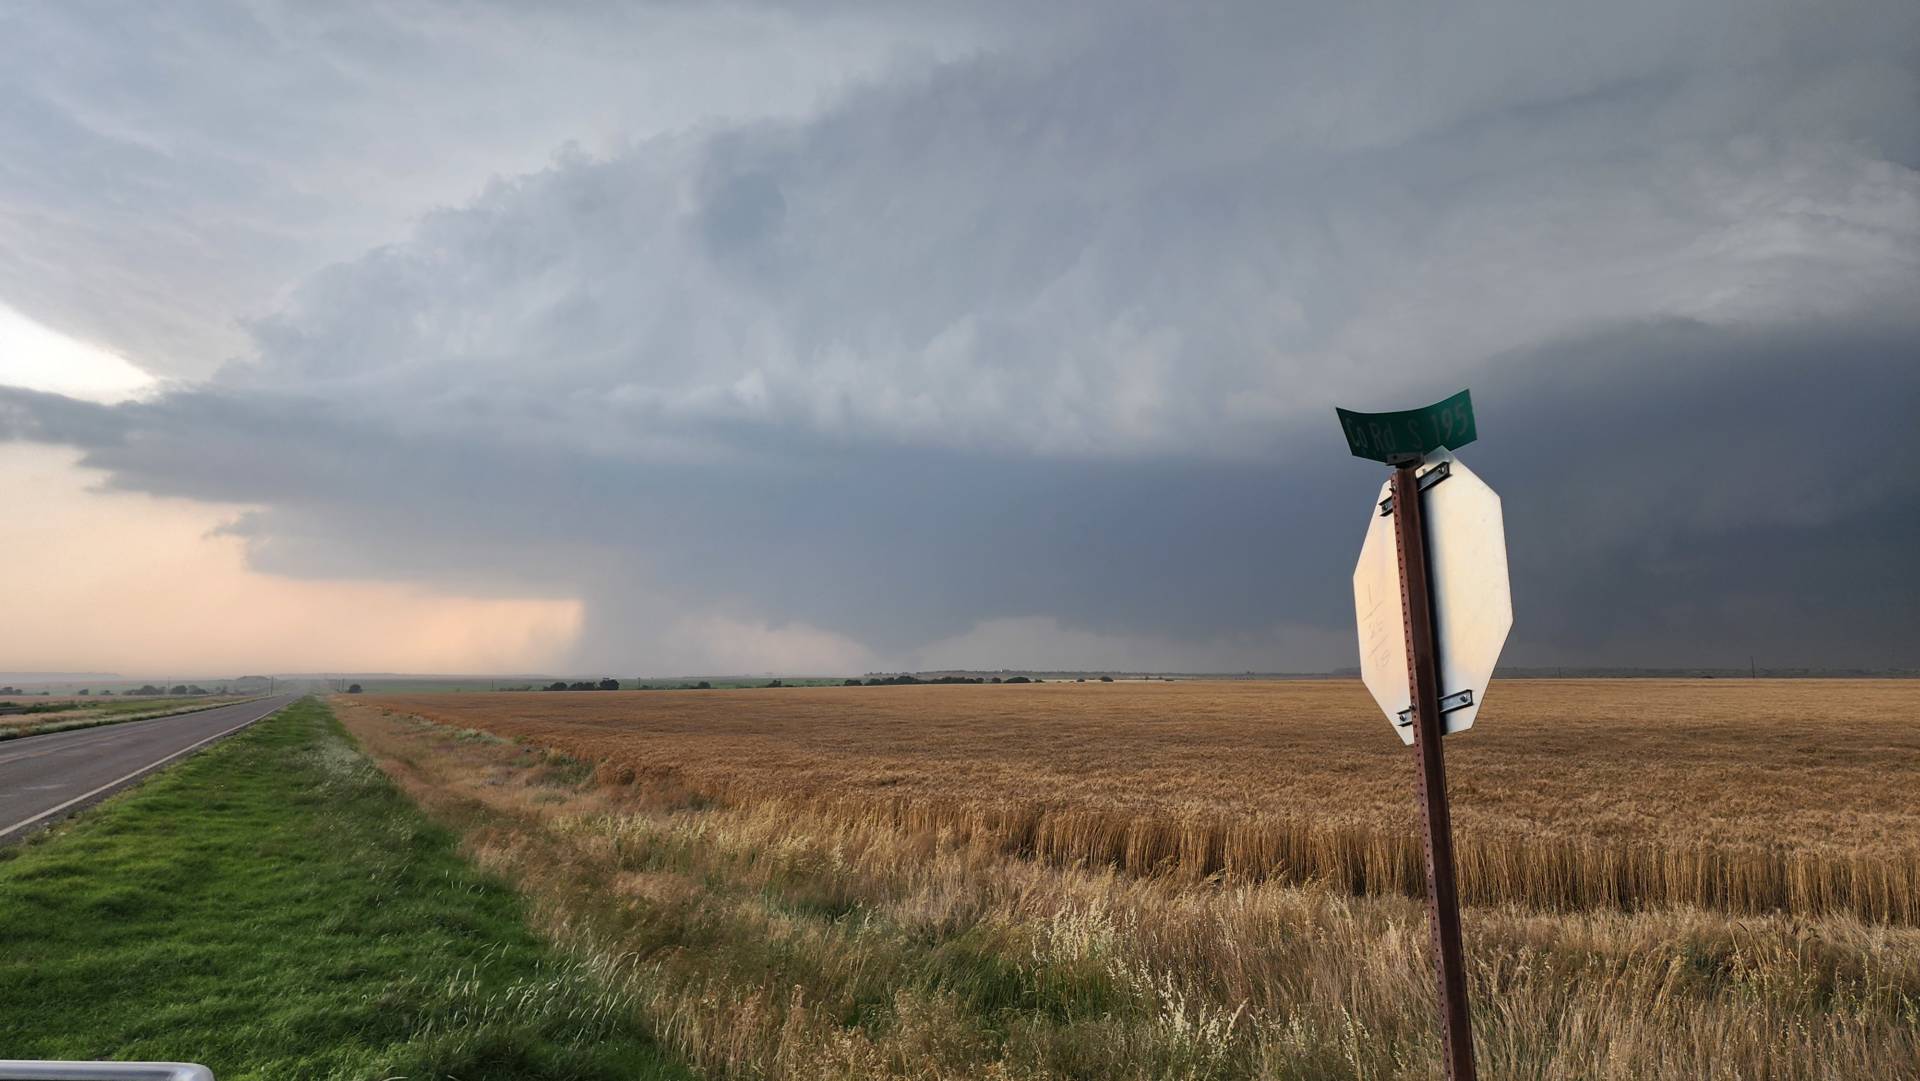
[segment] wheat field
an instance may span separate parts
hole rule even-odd
[[[1419,893],[1424,881],[1409,756],[1358,683],[1346,681],[1193,681],[609,693],[369,696],[366,705],[540,745],[597,765],[604,780],[683,790],[731,805],[775,803],[944,843],[985,843],[1053,865],[1111,866],[1137,875],[1312,882],[1347,893]],[[1774,680],[1526,681],[1497,683],[1475,729],[1447,741],[1463,900],[1561,910],[1694,906],[1735,913],[1849,913],[1872,921],[1920,922],[1920,683],[1905,681]]]
[[[333,700],[359,744],[485,867],[520,886],[544,932],[590,963],[666,1046],[709,1078],[848,1079],[1412,1081],[1440,1076],[1425,906],[1395,889],[1355,891],[1349,878],[1296,879],[1270,854],[1263,873],[1242,873],[1225,838],[1248,823],[1296,823],[1328,859],[1367,862],[1361,843],[1398,844],[1412,828],[1407,754],[1355,686],[1327,683],[878,688],[689,694],[457,695]],[[1920,1081],[1920,927],[1849,910],[1733,912],[1666,896],[1575,904],[1566,896],[1471,901],[1463,914],[1479,1074],[1490,1081]],[[1898,684],[1719,686],[1624,684],[1502,684],[1474,732],[1450,741],[1455,789],[1479,853],[1549,843],[1588,845],[1556,874],[1591,875],[1605,851],[1768,851],[1786,859],[1909,861],[1899,826],[1914,813],[1912,691]],[[1155,862],[1137,839],[1183,823],[1222,842],[1217,856],[1171,848]],[[1785,751],[1763,752],[1739,736],[1755,701],[1801,709],[1764,725]],[[1049,820],[1105,822],[1121,836],[1046,841]],[[1556,755],[1521,737],[1528,731],[1572,743]],[[1629,783],[1604,797],[1581,786],[1612,777]],[[1639,751],[1585,746],[1597,732]],[[1800,733],[1807,715],[1825,724],[1818,739]],[[1276,844],[1282,833],[1251,833],[1243,843]]]

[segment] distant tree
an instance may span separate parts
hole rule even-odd
[[[1100,682],[1109,683],[1115,682],[1111,676],[1104,675],[1100,677]]]
[[[1002,683],[1002,678],[997,676],[991,678],[990,682],[994,684],[998,684]]]
[[[843,686],[859,686],[863,685],[862,679],[854,678],[848,678],[844,681]]]
[[[929,682],[911,674],[902,674],[898,675],[878,677],[867,680],[867,686],[893,686],[918,685]],[[955,677],[946,677],[934,682],[953,682]]]
[[[563,681],[557,681],[544,688],[549,691],[564,691],[568,689],[568,685]]]
[[[76,692],[78,696],[86,696],[90,695],[90,690],[86,688],[81,688]]]
[[[185,695],[189,693],[189,688],[183,684],[178,684],[169,689],[167,693],[170,695]]]
[[[363,693],[362,686],[358,683],[352,683],[347,689],[346,693],[353,694],[358,694]]]
[[[598,689],[603,690],[620,690],[619,680],[612,678],[603,678],[597,685]]]
[[[708,681],[702,680],[695,685],[695,689],[712,689],[712,684]]]
[[[150,684],[144,684],[134,693],[144,696],[156,696],[166,693],[160,687]]]
[[[779,688],[784,686],[783,681],[779,679],[773,679],[765,686],[768,688]]]
[[[102,694],[106,696],[111,696],[115,694],[115,691],[109,688],[102,691]]]
[[[1023,684],[1035,682],[1028,677],[1023,675],[1017,675],[1005,679],[1004,682],[1008,684]]]

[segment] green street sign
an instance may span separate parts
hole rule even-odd
[[[1475,440],[1477,436],[1469,391],[1463,390],[1449,398],[1421,409],[1382,413],[1362,413],[1336,408],[1352,455],[1392,464],[1419,457],[1437,447],[1456,449]]]

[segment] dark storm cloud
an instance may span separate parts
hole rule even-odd
[[[1497,418],[1502,430],[1466,453],[1504,491],[1517,603],[1524,603],[1526,626],[1515,638],[1519,663],[1574,663],[1591,656],[1622,664],[1660,665],[1676,658],[1726,665],[1754,656],[1778,666],[1912,665],[1920,644],[1920,571],[1911,560],[1909,540],[1920,523],[1920,479],[1902,464],[1920,397],[1920,337],[1909,328],[1837,323],[1761,333],[1719,333],[1699,325],[1669,323],[1615,331],[1531,357],[1490,365],[1478,392],[1483,413]]]
[[[128,487],[270,504],[243,527],[262,569],[301,575],[439,580],[471,589],[541,586],[582,590],[603,641],[643,641],[659,610],[629,599],[682,606],[729,598],[865,642],[926,644],[1010,613],[1039,613],[1103,633],[1189,640],[1265,630],[1279,612],[1296,622],[1337,628],[1349,617],[1348,577],[1379,474],[1346,460],[1330,417],[1277,444],[1270,463],[1060,461],[935,451],[797,450],[780,461],[661,466],[430,440],[402,441],[351,427],[318,402],[261,416],[251,428],[223,404],[178,398],[154,407],[87,407],[38,433],[66,441],[105,440],[88,457]],[[1913,653],[1920,584],[1906,545],[1920,521],[1920,487],[1900,461],[1920,389],[1915,338],[1836,326],[1762,337],[1670,324],[1624,330],[1491,363],[1467,375],[1477,388],[1484,444],[1462,452],[1505,497],[1520,624],[1511,654],[1515,663],[1734,663],[1755,653],[1775,664],[1888,664]],[[177,434],[206,429],[234,433],[215,448]]]
[[[0,441],[29,441],[91,447],[111,446],[124,438],[125,426],[114,411],[91,402],[77,400],[60,395],[0,385]]]
[[[871,83],[807,120],[740,124],[651,139],[613,155],[572,154],[422,221],[408,238],[308,278],[252,330],[252,356],[154,401],[99,408],[0,390],[0,436],[76,444],[118,487],[256,506],[235,525],[260,569],[301,577],[367,576],[580,595],[589,605],[583,664],[654,650],[707,614],[862,646],[876,662],[991,656],[1035,635],[1080,635],[1087,656],[1177,656],[1167,667],[1311,668],[1351,663],[1349,577],[1379,471],[1346,458],[1330,407],[1401,408],[1473,386],[1485,442],[1463,454],[1505,496],[1516,593],[1513,663],[1913,663],[1917,576],[1900,556],[1920,494],[1895,456],[1920,392],[1911,286],[1920,260],[1920,180],[1913,171],[1914,13],[1894,4],[1814,20],[1785,9],[1651,9],[1575,25],[1527,4],[1485,19],[1258,7],[1196,19],[1140,13]]]

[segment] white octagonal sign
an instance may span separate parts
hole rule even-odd
[[[1445,449],[1430,451],[1420,471],[1429,560],[1444,731],[1450,734],[1472,726],[1513,620],[1501,505],[1498,495]],[[1390,481],[1382,487],[1353,577],[1363,682],[1407,745],[1414,740],[1394,515],[1379,512],[1391,493]],[[1444,467],[1444,477],[1430,476]]]

